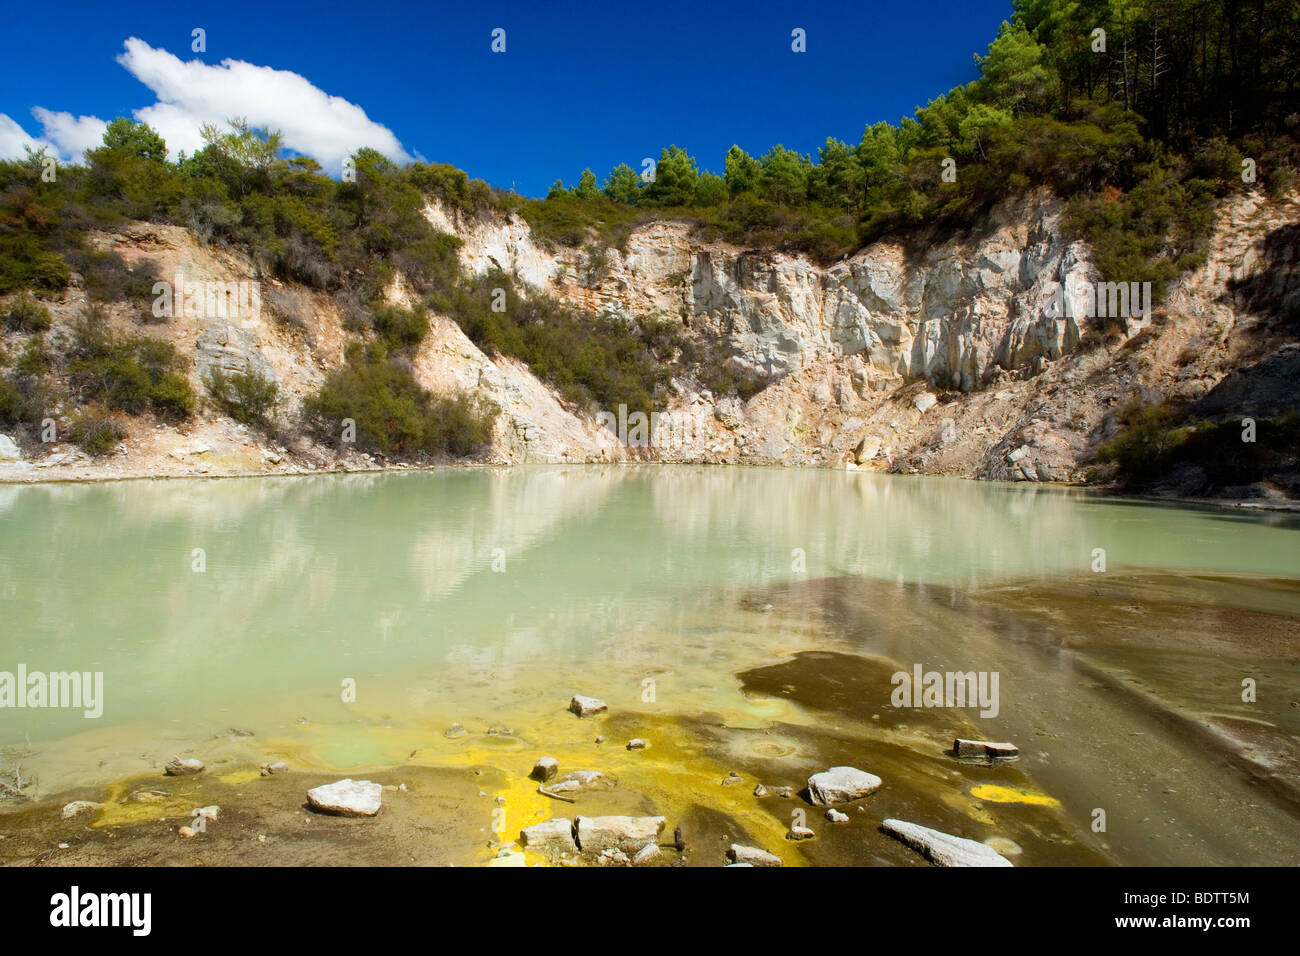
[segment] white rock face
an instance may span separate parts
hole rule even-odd
[[[346,816],[375,816],[381,808],[382,785],[368,781],[355,781],[349,778],[309,790],[307,796],[309,804],[315,809],[321,812]]]
[[[22,452],[12,438],[8,436],[0,434],[0,461],[22,461]]]
[[[885,819],[881,829],[914,849],[936,865],[952,867],[1009,867],[1013,864],[991,848],[977,841],[958,837],[912,823],[895,819]]]
[[[835,767],[809,777],[807,784],[810,799],[814,805],[827,806],[851,802],[871,794],[882,785],[882,780],[878,776],[850,767]]]
[[[739,864],[760,867],[782,867],[782,860],[777,856],[761,849],[745,845],[731,844],[727,852],[727,858],[734,863]]]
[[[656,844],[666,822],[664,817],[603,816],[599,817],[578,817],[577,822],[577,843],[583,854],[597,854],[610,849],[618,850],[632,858],[649,844]]]

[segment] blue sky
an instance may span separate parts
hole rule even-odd
[[[21,154],[21,142],[47,143],[68,159],[97,138],[102,122],[123,114],[156,121],[174,149],[195,137],[199,121],[235,110],[289,130],[300,151],[316,154],[333,174],[340,157],[364,142],[392,155],[452,163],[495,185],[538,196],[559,176],[571,185],[588,165],[602,178],[619,161],[638,168],[670,142],[689,149],[703,167],[721,171],[722,157],[733,142],[758,155],[777,143],[813,155],[828,135],[856,144],[866,123],[898,118],[977,72],[971,54],[983,52],[1010,11],[1010,0],[931,0],[925,4],[864,2],[762,3],[667,0],[643,4],[573,0],[521,3],[424,2],[275,4],[154,2],[10,3],[0,49],[0,153]],[[791,52],[791,30],[806,30],[807,53]],[[491,31],[506,29],[506,53],[491,53]],[[206,51],[193,53],[191,30],[205,30]]]

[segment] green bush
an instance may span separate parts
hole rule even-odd
[[[264,426],[269,423],[269,416],[279,400],[279,390],[276,382],[252,369],[227,375],[222,369],[213,367],[205,378],[204,384],[221,409],[237,421],[246,424]]]
[[[319,442],[341,443],[346,418],[354,422],[356,443],[360,448],[382,454],[408,457],[420,454],[434,456],[446,454],[462,457],[480,452],[490,440],[496,408],[465,396],[438,399],[418,385],[406,364],[388,355],[382,345],[365,350],[355,345],[349,349],[348,365],[329,374],[318,393],[303,402],[303,424]]]
[[[28,333],[43,332],[51,327],[51,318],[48,310],[27,293],[23,293],[10,303],[4,317],[5,328],[9,330]]]
[[[124,430],[102,406],[92,405],[72,416],[68,437],[90,456],[99,457],[111,453],[124,436]]]
[[[182,362],[170,343],[147,337],[115,336],[98,308],[90,306],[74,325],[67,370],[69,382],[82,401],[100,403],[110,410],[136,415],[148,410],[169,418],[183,418],[192,415],[196,406],[196,397],[188,381],[182,373]]]

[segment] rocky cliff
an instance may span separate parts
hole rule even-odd
[[[1244,194],[1222,203],[1207,264],[1173,284],[1165,300],[1144,316],[1110,321],[1088,313],[1098,275],[1087,245],[1065,237],[1060,202],[1044,191],[996,206],[977,230],[948,236],[932,231],[903,242],[878,242],[826,268],[804,258],[699,240],[688,222],[654,222],[641,226],[594,268],[588,251],[540,244],[521,218],[464,217],[433,202],[425,211],[434,227],[460,237],[462,265],[478,273],[502,268],[531,288],[631,323],[670,319],[737,373],[767,384],[750,399],[715,395],[697,381],[677,378],[651,447],[628,447],[588,409],[571,408],[519,361],[486,355],[450,319],[435,314],[413,363],[415,378],[432,391],[479,390],[501,407],[491,460],[500,463],[643,459],[684,462],[772,463],[935,473],[1008,480],[1077,481],[1097,444],[1114,432],[1114,412],[1133,398],[1201,400],[1231,375],[1275,356],[1289,337],[1274,315],[1280,301],[1295,311],[1295,245],[1300,202]],[[0,463],[0,476],[11,479],[201,473],[210,474],[379,467],[373,458],[353,452],[342,458],[303,439],[268,440],[209,409],[181,427],[135,423],[116,455],[92,463],[66,445],[25,443],[21,459]],[[342,357],[348,337],[336,299],[302,288],[264,280],[262,312],[255,317],[175,320],[148,328],[194,358],[193,381],[202,395],[201,369],[262,369],[280,384],[287,420]],[[209,248],[179,227],[138,224],[94,239],[132,264],[150,263],[160,276],[198,282],[254,276],[252,265],[235,254]],[[69,323],[85,298],[76,284],[51,308],[57,327]],[[397,304],[411,301],[399,275],[387,292]],[[119,307],[114,322],[135,325],[140,318]]]

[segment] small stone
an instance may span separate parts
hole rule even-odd
[[[731,844],[727,852],[727,858],[736,864],[763,867],[779,867],[783,865],[782,860],[777,856],[761,849],[745,845]]]
[[[753,796],[760,798],[767,797],[769,794],[768,788],[761,784],[757,784],[753,792]]]
[[[657,844],[648,844],[635,854],[632,859],[632,864],[638,866],[650,865],[658,861],[663,856]]]
[[[187,838],[193,838],[197,832],[188,826],[181,826],[178,830],[178,834],[182,837]]]
[[[541,756],[535,763],[530,775],[533,778],[543,783],[550,780],[556,776],[558,772],[558,762],[556,758],[549,756]]]
[[[615,848],[608,848],[598,853],[597,860],[600,865],[607,866],[626,866],[630,864],[630,859],[621,849]]]
[[[60,812],[63,819],[69,819],[77,816],[83,813],[95,812],[104,808],[103,804],[87,801],[74,801],[65,805]]]
[[[182,758],[175,755],[165,766],[165,774],[171,776],[180,776],[196,774],[204,770],[204,763],[194,758]]]
[[[882,785],[881,778],[855,768],[840,766],[811,776],[808,780],[809,801],[818,806],[826,806],[854,801],[872,793]]]
[[[443,736],[448,739],[455,739],[466,735],[468,732],[463,725],[457,722],[452,724],[448,729],[444,731]]]
[[[832,823],[843,823],[849,821],[849,816],[831,807],[825,815],[825,818]]]
[[[261,765],[260,772],[262,776],[269,776],[287,772],[289,766],[283,761],[277,761]]]
[[[811,829],[803,826],[794,825],[787,834],[786,839],[794,841],[801,841],[814,838],[815,834]]]
[[[569,710],[578,716],[583,717],[607,711],[607,705],[604,701],[591,697],[575,695],[569,705]]]
[[[641,738],[635,738],[627,742],[626,749],[630,751],[635,750],[644,750],[647,746],[647,742]]]
[[[954,741],[952,753],[956,758],[966,758],[1011,759],[1019,756],[1018,747],[1008,742],[994,742],[973,740],[958,738]]]
[[[739,774],[733,771],[721,781],[721,786],[732,786],[739,785],[744,783],[744,778]]]
[[[374,816],[379,812],[381,805],[382,785],[368,781],[354,781],[349,778],[309,790],[307,796],[309,804],[319,812],[347,816]]]

